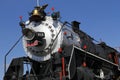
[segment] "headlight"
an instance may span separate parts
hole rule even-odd
[[[35,36],[35,32],[33,30],[29,29],[25,28],[27,29],[23,29],[22,32],[25,37],[26,40],[33,40]]]

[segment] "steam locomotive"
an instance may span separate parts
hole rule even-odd
[[[60,12],[54,12],[50,15],[49,15],[44,11],[48,4],[41,6],[36,6],[30,14],[29,20],[25,22],[21,19],[20,24],[22,30],[23,38],[23,46],[25,51],[28,57],[24,57],[14,58],[12,61],[5,74],[4,79],[5,80],[120,80],[119,58],[118,56],[119,52],[113,48],[109,46],[104,42],[97,43],[99,44],[94,43],[94,39],[80,29],[79,30],[80,22],[74,21],[70,23],[66,22],[61,22],[60,19]],[[28,68],[30,69],[23,69],[25,64],[30,67]]]

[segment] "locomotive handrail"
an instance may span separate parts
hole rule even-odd
[[[118,67],[119,72],[120,70],[118,66],[119,66],[119,65],[111,62],[103,58],[93,54],[82,49],[76,46],[72,46],[75,48],[80,50],[85,53],[87,53],[87,54],[97,58],[104,61],[117,67]]]
[[[4,58],[4,75],[6,72],[6,61],[7,57],[14,48],[16,46],[23,36],[23,34],[16,42],[5,55]]]

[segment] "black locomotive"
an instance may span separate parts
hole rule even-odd
[[[45,6],[37,6],[31,13],[28,21],[26,22],[20,21],[20,26],[22,26],[23,40],[23,46],[27,55],[29,56],[25,57],[14,58],[11,63],[8,69],[5,73],[4,80],[120,80],[119,59],[118,54],[119,56],[119,52],[113,48],[107,45],[106,44],[105,42],[101,42],[97,44],[94,43],[94,39],[87,34],[78,28],[80,23],[76,21],[71,22],[73,23],[67,23],[69,22],[62,23],[59,18],[60,16],[59,12],[53,12],[50,17],[46,14],[44,10],[47,6],[48,5],[43,5]],[[27,65],[27,68],[25,68],[25,65]]]

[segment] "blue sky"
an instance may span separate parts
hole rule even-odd
[[[95,39],[99,41],[100,41],[101,38],[103,42],[104,41],[109,45],[112,47],[120,46],[120,39],[119,35],[120,27],[120,0],[40,0],[40,3],[41,5],[47,3],[49,4],[48,9],[47,7],[46,12],[53,12],[50,10],[53,6],[55,9],[55,11],[60,11],[61,15],[61,20],[70,22],[74,20],[81,22],[80,29],[84,31]],[[19,25],[19,20],[20,22],[19,16],[23,16],[23,20],[26,21],[28,18],[28,12],[30,12],[36,5],[36,0],[0,0],[0,22],[1,26],[0,33],[0,72],[0,79],[2,80],[2,79],[4,72],[4,56],[10,48],[17,40],[21,35],[21,29]],[[25,53],[22,47],[22,42],[21,40],[18,44],[7,58],[7,64],[9,64],[12,58],[16,57],[25,56]]]

